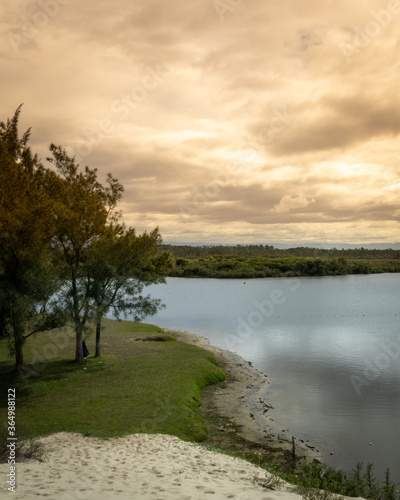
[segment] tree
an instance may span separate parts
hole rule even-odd
[[[51,144],[50,149],[53,156],[48,158],[58,174],[57,182],[52,193],[55,202],[52,218],[55,224],[55,248],[63,254],[65,267],[63,277],[64,285],[59,295],[59,300],[63,308],[71,319],[75,329],[76,338],[75,361],[83,361],[82,343],[83,333],[87,326],[88,321],[95,316],[96,310],[91,293],[92,285],[92,277],[85,274],[85,265],[90,247],[104,237],[111,228],[118,232],[118,221],[120,214],[114,210],[123,192],[123,186],[109,173],[107,177],[107,186],[103,186],[97,179],[97,169],[90,169],[86,166],[83,171],[79,171],[79,165],[75,164],[75,159],[69,157],[63,148]]]
[[[119,319],[122,312],[126,317],[129,313],[134,316],[135,321],[141,321],[145,316],[155,314],[160,305],[160,300],[141,295],[145,285],[165,282],[165,277],[173,266],[174,262],[171,252],[167,251],[160,254],[162,240],[158,228],[149,233],[137,235],[134,229],[125,229],[125,227],[112,228],[100,238],[92,243],[88,249],[85,266],[85,277],[90,296],[94,301],[96,313],[96,347],[95,356],[100,356],[100,337],[102,317],[112,308],[115,316]]]
[[[49,299],[59,286],[55,263],[50,245],[53,232],[53,224],[49,217],[51,210],[52,202],[46,190],[54,180],[54,174],[43,167],[37,156],[33,156],[27,144],[30,136],[30,129],[19,139],[18,124],[21,106],[16,111],[12,119],[8,119],[6,123],[0,121],[0,313],[2,330],[10,339],[10,349],[15,355],[17,371],[22,375],[24,371],[23,344],[26,338],[36,332],[53,328],[63,323],[63,317],[56,308],[48,314]]]
[[[173,259],[170,253],[159,254],[161,239],[157,229],[148,234],[139,235],[119,223],[120,214],[115,208],[122,195],[123,187],[110,173],[107,177],[107,185],[103,186],[97,179],[97,169],[82,168],[59,146],[50,145],[52,155],[48,160],[53,168],[45,168],[36,155],[32,155],[28,145],[30,129],[19,139],[18,134],[18,120],[21,108],[18,108],[13,118],[0,126],[0,336],[10,336],[10,347],[15,352],[17,369],[23,372],[23,343],[27,337],[39,331],[51,329],[66,323],[66,317],[73,323],[76,335],[75,360],[83,360],[82,339],[89,320],[96,319],[100,336],[101,316],[113,306],[115,314],[131,312],[137,318],[156,312],[159,301],[141,295],[144,285],[162,281],[164,275],[172,265]]]

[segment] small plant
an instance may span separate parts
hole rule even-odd
[[[358,462],[355,469],[353,469],[353,473],[351,477],[347,479],[347,483],[346,494],[347,496],[356,497],[366,497],[366,490],[362,475],[363,468],[363,464],[360,462]]]
[[[261,466],[263,462],[263,458],[261,454],[262,453],[253,452],[255,453],[247,458],[251,463]]]
[[[390,471],[388,468],[385,473],[385,480],[383,488],[383,495],[385,500],[397,500],[395,499],[399,497],[395,494],[399,492],[396,490],[396,486],[393,482],[390,475]]]
[[[373,464],[368,463],[364,471],[363,464],[358,462],[352,474],[348,474],[344,471],[338,470],[325,464],[316,462],[304,465],[298,475],[289,480],[299,486],[299,492],[305,500],[329,500],[344,495],[350,497],[361,497],[370,500],[400,500],[399,492],[392,480],[389,469],[387,469],[383,486],[380,486],[375,477],[373,469]]]
[[[46,457],[44,452],[44,448],[43,444],[39,442],[38,438],[34,437],[30,437],[19,441],[17,447],[19,451],[17,455],[19,461],[32,460],[36,460],[41,462],[45,461]]]
[[[267,472],[264,477],[260,478],[261,477],[255,476],[253,479],[253,483],[257,484],[261,486],[266,489],[269,489],[274,490],[281,486],[283,483],[282,479],[275,475]]]
[[[344,498],[340,496],[331,492],[319,489],[312,488],[301,486],[299,488],[299,493],[304,500],[334,500]]]
[[[316,462],[311,464],[307,464],[303,466],[302,475],[302,485],[307,488],[318,489],[329,491],[333,493],[340,494],[344,493],[344,485],[346,481],[346,476],[345,471],[339,470],[322,463]]]
[[[379,487],[377,486],[375,477],[373,471],[373,464],[369,463],[368,463],[366,467],[366,471],[364,476],[364,480],[367,488],[367,497],[370,498],[376,498],[378,497],[378,493]]]
[[[43,444],[39,442],[38,438],[34,437],[24,437],[15,441],[16,445],[15,450],[15,461],[19,462],[27,460],[32,460],[45,461],[45,456]],[[10,444],[7,438],[8,438],[7,428],[3,425],[0,429],[0,463],[7,463],[9,458],[9,448],[6,446]]]

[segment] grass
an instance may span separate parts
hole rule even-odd
[[[207,436],[207,428],[197,408],[200,404],[200,390],[205,386],[225,379],[225,374],[217,365],[215,357],[210,353],[197,347],[177,341],[170,335],[165,334],[161,328],[152,325],[122,321],[104,320],[104,330],[102,334],[102,357],[96,358],[89,356],[82,364],[70,361],[74,354],[74,335],[67,331],[57,331],[47,334],[39,334],[28,339],[25,348],[25,361],[28,366],[28,374],[19,381],[13,373],[13,361],[8,358],[6,342],[0,342],[0,389],[5,395],[9,387],[16,387],[16,415],[17,427],[28,429],[31,436],[38,436],[62,431],[82,433],[87,436],[109,438],[143,432],[172,434],[189,441],[203,441]],[[0,410],[0,421],[6,421],[6,403],[3,398]],[[94,352],[94,337],[87,339],[90,354]],[[148,341],[136,341],[144,338]],[[159,341],[151,342],[152,338]]]
[[[177,341],[157,326],[134,322],[105,320],[102,335],[102,355],[99,359],[90,356],[82,363],[72,362],[75,348],[73,331],[61,330],[37,335],[28,339],[24,350],[27,369],[26,376],[17,378],[14,372],[14,360],[9,356],[6,340],[0,340],[0,392],[6,395],[9,388],[16,388],[16,418],[20,457],[42,459],[43,451],[35,437],[61,431],[74,432],[102,438],[118,437],[133,433],[163,433],[177,436],[184,440],[202,442],[209,449],[245,459],[276,475],[256,481],[266,489],[277,488],[281,478],[297,486],[304,500],[330,500],[341,495],[358,496],[375,500],[400,500],[398,488],[392,481],[388,470],[383,484],[374,478],[372,465],[368,464],[365,471],[360,463],[351,475],[318,462],[310,464],[292,463],[290,452],[244,439],[238,427],[226,416],[218,415],[207,402],[206,391],[202,394],[206,402],[199,410],[201,389],[222,382],[226,377],[211,353],[192,345]],[[0,445],[3,450],[7,435],[4,426],[7,414],[7,399],[2,397],[0,407]],[[94,354],[94,336],[87,339],[89,351]]]

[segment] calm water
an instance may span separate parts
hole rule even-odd
[[[400,480],[400,274],[384,274],[380,275],[287,279],[226,280],[169,278],[167,284],[148,287],[152,296],[161,298],[167,307],[146,321],[170,328],[185,330],[205,336],[216,346],[235,351],[272,379],[264,398],[275,407],[269,415],[287,431],[287,435],[310,440],[321,452],[328,463],[349,470],[353,468],[357,461],[374,462],[377,474],[382,475],[386,467],[390,467],[396,481]]]

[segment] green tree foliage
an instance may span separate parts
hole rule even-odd
[[[176,267],[171,271],[171,275],[179,277],[198,277],[221,278],[255,278],[297,276],[316,276],[341,275],[359,271],[359,266],[348,263],[346,259],[342,258],[327,259],[313,258],[264,258],[260,257],[256,258],[234,257],[224,258],[220,256],[216,258],[208,259],[201,258],[197,261],[191,261],[179,258],[176,261]],[[366,265],[365,272],[371,272],[370,268]]]
[[[0,335],[10,337],[10,349],[15,352],[17,369],[23,372],[23,343],[27,337],[39,331],[46,330],[71,322],[76,332],[75,361],[83,360],[82,339],[91,321],[97,321],[99,356],[101,318],[112,307],[117,316],[130,313],[138,320],[155,312],[160,305],[159,301],[141,294],[146,284],[162,282],[175,263],[170,251],[161,252],[162,241],[158,228],[151,232],[139,235],[118,222],[121,215],[116,209],[124,187],[109,173],[105,185],[99,182],[96,169],[80,168],[61,146],[51,144],[49,161],[52,168],[45,168],[28,146],[30,129],[19,139],[18,132],[19,107],[12,119],[0,124]]]
[[[270,245],[205,245],[197,246],[164,244],[162,248],[172,251],[175,258],[193,259],[214,257],[215,258],[222,256],[226,258],[256,258],[260,257],[279,258],[292,258],[292,257],[332,259],[342,257],[349,260],[360,259],[376,259],[393,260],[400,259],[400,250],[390,249],[367,249],[363,248],[345,249],[325,249],[309,247],[297,247],[285,249],[276,248]]]
[[[2,332],[10,337],[10,351],[15,353],[17,370],[22,374],[24,370],[23,351],[24,340],[30,335],[38,331],[54,328],[63,322],[62,314],[48,313],[47,309],[50,296],[58,289],[59,283],[55,261],[49,243],[52,237],[54,228],[49,216],[53,202],[48,195],[47,189],[54,180],[54,175],[43,167],[37,156],[33,156],[28,145],[30,129],[19,139],[18,124],[21,106],[15,112],[13,119],[0,123],[0,303],[0,312]]]
[[[173,268],[174,260],[170,251],[165,251],[160,255],[162,240],[158,228],[149,233],[137,234],[134,229],[127,229],[123,227],[111,227],[103,236],[92,243],[87,251],[87,259],[84,265],[84,273],[89,295],[93,300],[95,309],[96,331],[96,349],[95,356],[100,356],[100,346],[101,324],[102,317],[112,308],[114,315],[118,318],[122,315],[132,314],[136,322],[142,320],[145,316],[155,314],[160,306],[160,300],[151,298],[150,295],[142,296],[143,289],[145,285],[165,282],[165,275]]]
[[[96,315],[91,294],[91,281],[85,274],[85,264],[88,258],[88,249],[99,240],[103,238],[111,227],[118,228],[119,213],[114,210],[122,195],[123,187],[110,173],[107,177],[107,186],[103,186],[97,179],[97,169],[91,169],[87,166],[81,172],[74,158],[70,158],[62,147],[51,144],[50,149],[52,156],[47,159],[54,167],[58,177],[53,189],[52,196],[55,202],[51,217],[54,222],[54,244],[56,248],[64,257],[64,285],[59,295],[59,299],[74,325],[76,336],[76,342],[75,361],[82,361],[83,357],[82,345],[83,335],[86,329],[88,321]]]
[[[63,148],[52,144],[50,148],[53,156],[48,158],[59,175],[57,185],[52,195],[56,202],[53,217],[55,224],[55,247],[64,257],[64,285],[58,294],[59,302],[72,320],[76,335],[75,361],[83,360],[82,340],[90,322],[96,321],[96,356],[100,355],[101,318],[112,308],[116,316],[132,314],[136,320],[155,313],[160,305],[160,301],[141,295],[145,284],[164,282],[164,277],[172,268],[174,260],[171,253],[167,251],[160,255],[162,241],[158,229],[141,235],[119,223],[120,213],[116,211],[116,206],[122,195],[123,187],[110,173],[107,177],[107,186],[103,186],[97,179],[97,170],[86,167],[81,172],[73,157],[69,157]]]
[[[171,272],[170,276],[185,277],[233,278],[253,278],[299,276],[324,276],[354,274],[364,274],[384,272],[400,272],[400,251],[391,249],[381,250],[352,249],[348,250],[324,249],[302,247],[287,249],[277,249],[269,245],[217,245],[213,246],[163,245],[164,249],[172,252],[176,260],[176,266]]]

